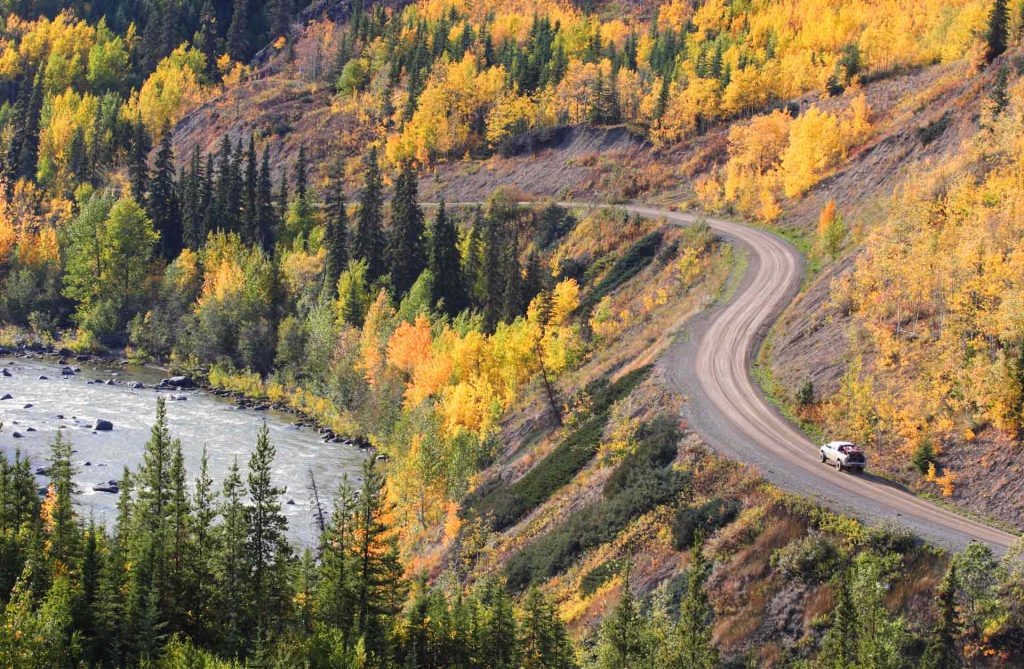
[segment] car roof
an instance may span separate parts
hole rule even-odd
[[[843,441],[831,441],[826,445],[836,447],[844,445],[854,446],[853,442]]]

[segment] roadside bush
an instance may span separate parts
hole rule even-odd
[[[702,530],[709,535],[716,530],[730,523],[737,516],[741,506],[737,500],[716,498],[699,507],[682,507],[677,513],[672,525],[673,546],[677,550],[689,549],[693,544],[698,531]]]
[[[809,584],[821,582],[830,577],[839,558],[839,551],[835,544],[820,532],[813,532],[806,536],[790,543],[774,552],[770,561],[771,566],[786,579],[797,579]]]
[[[796,404],[800,407],[806,407],[813,404],[815,398],[813,382],[809,379],[804,379],[798,388],[795,396]]]
[[[913,549],[918,543],[917,537],[908,529],[900,525],[890,522],[886,522],[867,529],[865,543],[868,548],[877,554],[882,556],[892,553],[904,554]]]

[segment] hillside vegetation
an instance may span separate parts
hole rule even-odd
[[[665,356],[691,320],[735,289],[747,259],[699,223],[684,228],[618,211],[557,205],[563,195],[608,202],[638,199],[747,219],[791,236],[807,254],[811,274],[804,292],[770,339],[761,376],[783,405],[812,427],[860,440],[879,471],[1015,524],[1024,508],[1017,460],[1024,402],[1024,255],[1019,214],[1022,7],[1001,0],[601,2],[281,2],[155,0],[147,3],[8,2],[0,10],[0,315],[3,344],[126,356],[199,376],[212,386],[294,408],[336,434],[363,437],[374,450],[359,480],[338,490],[318,548],[299,556],[287,543],[269,436],[263,431],[244,478],[237,466],[223,483],[185,470],[161,404],[141,468],[122,475],[118,520],[109,533],[75,511],[71,443],[54,441],[46,495],[37,495],[33,467],[17,452],[0,458],[0,665],[16,667],[321,667],[654,668],[742,666],[925,668],[1010,666],[1024,659],[1024,549],[999,557],[978,543],[950,557],[894,527],[869,527],[773,489],[748,468],[713,455],[679,415],[685,399],[672,391]]]

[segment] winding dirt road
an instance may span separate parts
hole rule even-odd
[[[798,293],[804,270],[803,258],[794,247],[773,234],[730,221],[705,218],[715,232],[749,257],[747,268],[730,300],[709,310],[689,324],[662,361],[667,376],[689,399],[683,412],[693,428],[717,450],[733,458],[757,466],[768,480],[784,489],[813,499],[834,510],[849,513],[869,523],[889,520],[904,525],[931,542],[957,550],[972,540],[984,541],[1001,554],[1017,539],[1013,535],[928,502],[877,476],[842,473],[817,461],[817,445],[812,443],[768,402],[750,374],[753,360],[774,320]],[[661,217],[678,224],[692,224],[697,217],[637,204],[624,209],[644,216]]]

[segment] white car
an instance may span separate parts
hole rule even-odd
[[[862,473],[866,465],[866,458],[864,452],[853,443],[844,441],[832,441],[820,446],[820,462],[834,464],[838,471],[850,470]]]

